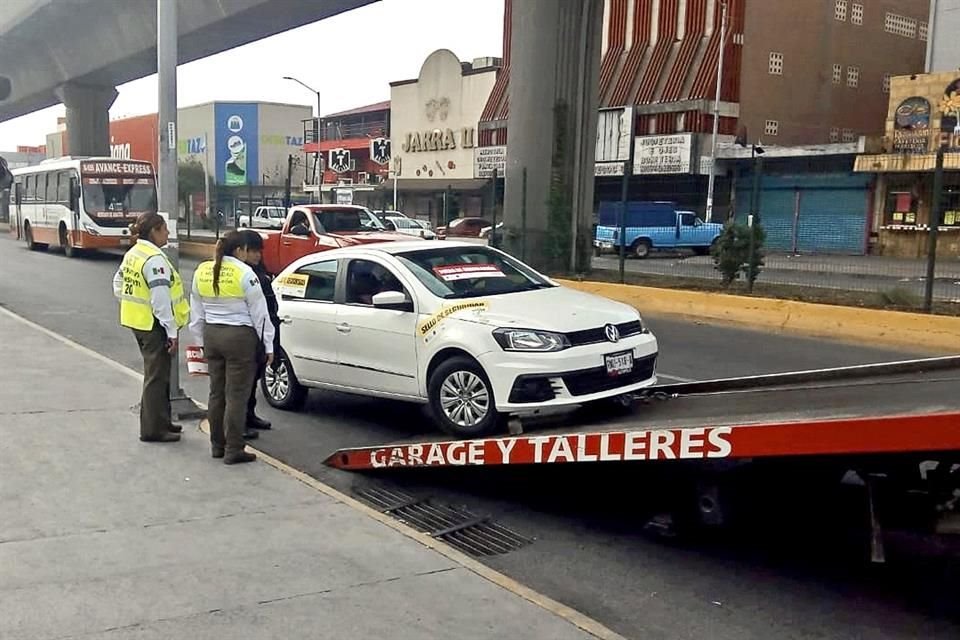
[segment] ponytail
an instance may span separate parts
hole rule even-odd
[[[215,295],[219,295],[219,281],[223,259],[225,252],[226,237],[217,241],[215,249],[215,254],[213,270],[213,282],[212,284]]]
[[[225,234],[216,244],[213,271],[213,288],[215,295],[220,296],[219,282],[222,266],[223,258],[228,255],[232,256],[238,249],[245,249],[259,251],[263,246],[263,238],[257,233],[250,230],[232,231]]]

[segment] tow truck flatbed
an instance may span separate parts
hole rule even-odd
[[[793,456],[895,454],[930,452],[960,452],[960,359],[951,357],[880,365],[654,387],[650,393],[670,400],[645,404],[623,415],[599,420],[588,410],[524,422],[525,433],[471,440],[430,437],[338,450],[325,463],[339,469],[358,471],[390,467],[414,467],[524,465],[568,463],[738,459]]]

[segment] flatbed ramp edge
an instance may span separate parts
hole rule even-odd
[[[603,422],[590,421],[531,429],[528,433],[471,440],[444,439],[427,435],[413,440],[342,449],[330,455],[325,464],[338,469],[357,471],[394,467],[485,466],[683,460],[713,460],[797,456],[895,454],[960,451],[960,358],[942,358],[885,365],[805,372],[667,386],[651,389],[656,394],[667,394],[672,400],[643,405],[627,416]]]

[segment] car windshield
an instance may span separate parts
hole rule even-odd
[[[315,211],[313,213],[319,232],[326,233],[357,232],[382,230],[385,228],[378,218],[366,209],[331,209]]]
[[[486,247],[448,247],[399,253],[395,255],[430,291],[439,297],[453,299],[507,294],[544,288],[550,288],[554,286],[522,263],[500,252]]]
[[[106,218],[122,218],[146,212],[157,212],[157,201],[156,190],[151,179],[148,184],[92,184],[87,180],[83,187],[83,203],[87,213],[95,217]]]

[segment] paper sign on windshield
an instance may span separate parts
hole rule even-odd
[[[306,289],[308,282],[308,276],[301,274],[291,274],[278,279],[279,290],[279,294],[293,297],[304,298],[306,294]]]
[[[463,264],[456,264],[437,266],[433,268],[434,273],[443,280],[448,282],[465,279],[500,277],[506,277],[504,273],[494,264],[479,264],[465,263]]]

